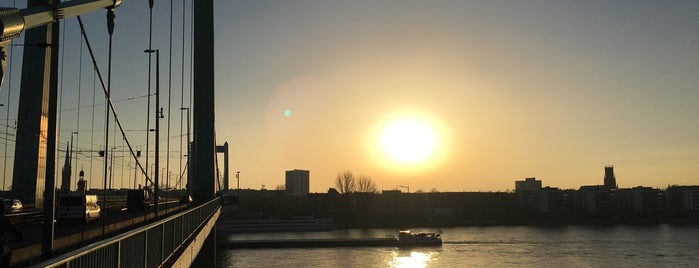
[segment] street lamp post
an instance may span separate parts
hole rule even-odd
[[[240,197],[240,175],[239,177],[240,171],[236,171],[237,187],[237,194],[239,200]]]
[[[5,136],[4,141],[4,156],[3,163],[4,161],[3,170],[3,182],[2,191],[6,190],[6,175],[7,157],[7,153],[8,135],[9,115],[9,105],[6,109],[5,132],[4,131]],[[5,107],[5,105],[0,103],[0,107]],[[8,101],[9,99],[9,90],[8,92]]]
[[[155,156],[154,184],[154,208],[155,218],[157,219],[158,215],[159,201],[159,120],[161,117],[162,110],[159,104],[159,91],[160,87],[159,72],[160,71],[159,64],[159,49],[148,49],[143,51],[149,54],[156,53],[156,86],[155,97],[156,101],[155,106]]]
[[[190,170],[191,166],[190,165],[189,166],[191,157],[190,144],[190,108],[188,107],[182,107],[181,110],[186,110],[187,112],[187,160],[186,164],[187,174],[190,174]],[[192,196],[190,190],[191,186],[187,187],[186,186],[188,196]],[[185,185],[189,185],[189,176],[187,176],[187,184]]]
[[[134,184],[133,189],[139,189],[140,187],[137,188],[137,165],[134,165]],[[138,150],[137,153],[136,158],[136,162],[139,162],[137,160],[140,156],[140,150]],[[135,163],[137,164],[139,163]]]
[[[72,133],[71,131],[71,136],[70,153],[69,165],[73,170],[73,164],[72,166],[73,160],[73,151],[74,153],[73,144],[73,136],[78,134],[78,132],[77,131],[73,131]],[[68,192],[70,192],[70,187],[71,189],[70,183],[70,181],[68,187]],[[77,160],[76,163],[77,165]],[[76,174],[77,176],[77,171]]]
[[[111,147],[112,151],[110,156],[109,165],[109,188],[112,192],[114,190],[113,187],[114,181],[113,176],[114,178],[114,171],[113,167],[114,163],[113,162],[113,158],[115,153],[116,147]]]
[[[153,163],[151,163],[148,171],[150,175],[151,179],[152,177],[153,179],[154,169],[155,164]],[[153,187],[152,183],[150,187],[153,188],[154,186]]]

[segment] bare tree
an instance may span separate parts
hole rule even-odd
[[[338,173],[336,178],[335,183],[341,194],[345,194],[354,192],[356,189],[356,185],[355,178],[352,172],[348,170]]]
[[[375,182],[369,177],[364,175],[360,175],[358,180],[357,183],[357,192],[372,193],[373,193],[377,192],[377,188]]]

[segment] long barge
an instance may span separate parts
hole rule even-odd
[[[320,248],[325,247],[410,247],[433,246],[441,246],[441,241],[424,242],[418,241],[400,241],[394,238],[357,238],[351,239],[313,239],[291,240],[239,240],[217,241],[217,246],[223,248],[232,249],[255,248],[311,248],[316,247]]]
[[[216,242],[218,247],[230,249],[259,248],[296,248],[349,247],[413,247],[442,246],[441,236],[438,234],[427,234],[423,233],[417,234],[412,234],[408,231],[401,231],[398,238],[393,237],[379,238],[362,238],[318,239],[292,239],[270,240],[220,240]]]

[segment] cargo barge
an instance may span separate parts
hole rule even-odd
[[[233,249],[256,248],[306,248],[339,247],[413,247],[436,246],[442,246],[441,234],[437,233],[413,233],[408,230],[405,231],[400,231],[398,238],[392,236],[384,238],[352,238],[330,239],[292,239],[270,240],[235,240],[217,241],[217,246],[222,248]]]

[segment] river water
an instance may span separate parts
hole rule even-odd
[[[442,228],[443,246],[407,249],[389,248],[317,248],[220,250],[217,254],[219,267],[699,267],[699,225],[650,225],[646,226],[616,225],[612,226],[572,226],[550,227],[517,226],[495,227],[464,227]],[[262,233],[248,234],[230,234],[228,239],[283,239],[384,237],[388,234],[397,235],[397,229],[351,229],[317,232]],[[431,229],[413,229],[414,232],[437,230]]]

